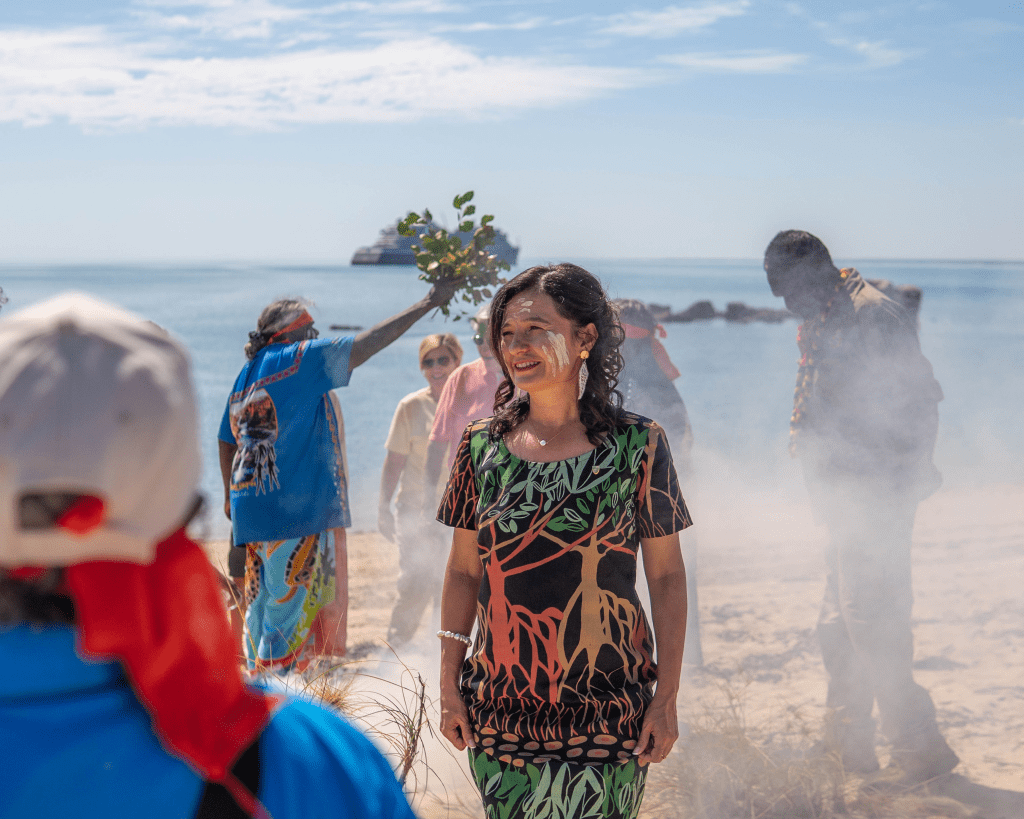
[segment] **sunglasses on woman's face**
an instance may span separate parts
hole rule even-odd
[[[476,325],[476,331],[472,338],[473,342],[478,346],[482,346],[489,342],[487,331],[487,322],[483,322]]]
[[[451,357],[444,355],[433,358],[426,358],[422,360],[421,365],[422,369],[429,369],[436,365],[441,366],[447,366],[451,361]]]

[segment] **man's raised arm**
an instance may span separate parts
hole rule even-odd
[[[405,310],[361,333],[355,337],[349,358],[349,368],[350,372],[400,337],[420,318],[431,310],[447,303],[453,297],[459,279],[441,279],[433,285],[427,296]]]

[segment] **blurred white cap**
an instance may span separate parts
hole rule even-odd
[[[59,566],[100,559],[148,563],[154,559],[156,544],[182,523],[193,502],[200,473],[197,408],[187,351],[161,328],[122,309],[83,294],[67,293],[0,319],[0,566]],[[97,527],[80,534],[62,527],[24,528],[18,506],[25,494],[68,493],[96,496],[104,502],[104,514]]]

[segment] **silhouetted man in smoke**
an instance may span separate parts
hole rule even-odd
[[[803,231],[783,231],[773,239],[766,250],[764,266],[773,294],[784,298],[787,308],[804,319],[797,334],[801,355],[791,423],[791,453],[801,460],[816,519],[829,527],[826,591],[817,629],[829,681],[827,703],[829,709],[822,749],[839,754],[847,769],[867,774],[879,769],[874,748],[873,702],[877,702],[882,730],[892,745],[891,765],[884,778],[909,785],[952,771],[959,760],[939,733],[931,696],[912,677],[911,584],[911,536],[917,504],[937,489],[942,479],[932,462],[942,392],[920,348],[913,317],[904,308],[871,286],[853,268],[837,269],[822,241]]]

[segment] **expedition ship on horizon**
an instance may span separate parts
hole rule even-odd
[[[420,236],[429,231],[437,231],[440,227],[433,223],[423,227],[419,236],[402,236],[397,229],[397,222],[382,230],[380,236],[373,245],[356,249],[351,261],[351,265],[415,265],[415,259],[411,245],[418,243]],[[516,264],[519,248],[511,244],[503,231],[495,228],[495,240],[486,250],[512,266]],[[465,245],[472,241],[472,233],[456,233]]]

